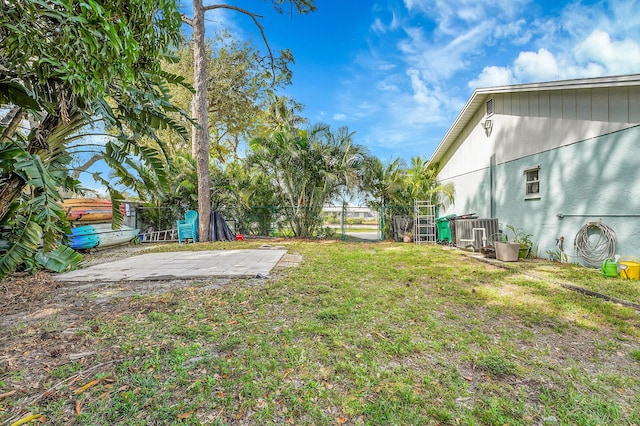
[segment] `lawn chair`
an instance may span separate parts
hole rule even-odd
[[[195,243],[197,242],[198,222],[198,215],[197,211],[190,210],[185,213],[185,220],[177,220],[177,228],[179,244],[181,244],[182,240],[191,239]]]

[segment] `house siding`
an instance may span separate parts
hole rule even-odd
[[[444,183],[453,182],[456,188],[455,203],[440,214],[477,212],[481,217],[498,217],[501,227],[512,225],[534,235],[540,256],[546,256],[547,250],[555,250],[557,237],[565,236],[565,251],[573,262],[581,262],[574,250],[573,243],[576,233],[588,222],[601,220],[617,233],[617,254],[640,256],[640,86],[622,86],[606,88],[528,91],[519,93],[500,93],[492,95],[495,113],[489,117],[484,117],[484,108],[480,108],[467,123],[462,133],[442,158],[439,179]],[[540,165],[541,195],[539,199],[525,199],[525,170]],[[493,128],[491,134],[486,134],[481,124],[488,118],[492,120]]]
[[[475,213],[484,218],[492,217],[491,205],[492,201],[491,197],[492,193],[491,190],[490,167],[482,169],[460,175],[453,178],[440,180],[444,184],[450,182],[454,183],[456,192],[454,204],[440,210],[440,216],[453,213],[460,214]]]
[[[554,250],[557,238],[565,236],[565,250],[572,261],[579,262],[573,247],[573,240],[580,228],[588,222],[601,220],[615,231],[617,236],[617,254],[640,256],[640,168],[637,163],[640,158],[640,127],[634,127],[505,163],[496,166],[496,211],[502,225],[511,224],[532,234],[539,246],[539,255],[545,255],[546,250]],[[540,165],[541,198],[526,200],[524,196],[525,188],[524,170]],[[560,213],[566,216],[559,219]]]

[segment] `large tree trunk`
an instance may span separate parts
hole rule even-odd
[[[209,242],[210,202],[209,151],[208,109],[207,94],[206,56],[205,45],[204,11],[202,0],[193,0],[194,15],[192,23],[193,31],[192,39],[194,55],[194,82],[195,94],[193,99],[192,108],[193,115],[200,127],[193,129],[192,144],[192,150],[196,163],[198,183],[199,241]]]
[[[26,182],[22,178],[17,175],[12,173],[8,180],[3,184],[0,193],[0,220],[3,220],[9,211],[12,202],[17,198],[20,193],[26,186]]]

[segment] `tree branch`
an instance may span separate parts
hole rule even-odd
[[[74,169],[71,175],[72,178],[77,179],[79,178],[81,172],[85,172],[87,170],[94,164],[98,161],[103,159],[103,155],[101,154],[94,154],[87,162],[77,168]]]
[[[275,66],[275,60],[271,49],[267,39],[264,31],[264,27],[259,23],[258,18],[263,18],[263,16],[251,12],[245,9],[235,6],[224,4],[216,4],[214,5],[204,6],[203,11],[205,12],[209,10],[220,9],[226,9],[233,10],[239,12],[248,16],[253,20],[254,24],[258,27],[269,54],[272,72],[272,77],[275,82],[276,77]]]
[[[189,18],[184,14],[181,14],[181,16],[182,22],[190,26],[193,26],[193,20]]]
[[[20,124],[26,115],[20,107],[14,106],[8,114],[4,117],[8,123],[2,123],[5,127],[5,129],[0,136],[0,142],[6,142],[12,139]]]

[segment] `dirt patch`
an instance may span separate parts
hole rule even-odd
[[[95,337],[101,325],[119,317],[129,315],[134,317],[144,310],[172,308],[164,303],[172,297],[162,298],[165,294],[189,288],[201,293],[231,285],[244,286],[262,286],[265,280],[257,279],[223,279],[107,282],[75,283],[53,281],[51,273],[39,272],[33,275],[15,274],[3,280],[0,286],[0,382],[4,382],[3,388],[12,390],[11,399],[19,398],[24,409],[40,400],[58,398],[57,389],[67,388],[75,382],[81,385],[83,380],[102,372],[107,374],[121,358],[118,348],[105,349],[105,345]],[[134,246],[85,254],[85,262],[87,266],[119,260],[142,252],[148,247]],[[156,296],[164,300],[147,306],[141,306],[139,296]],[[0,419],[3,409],[0,394]],[[9,418],[9,423],[17,419]]]

